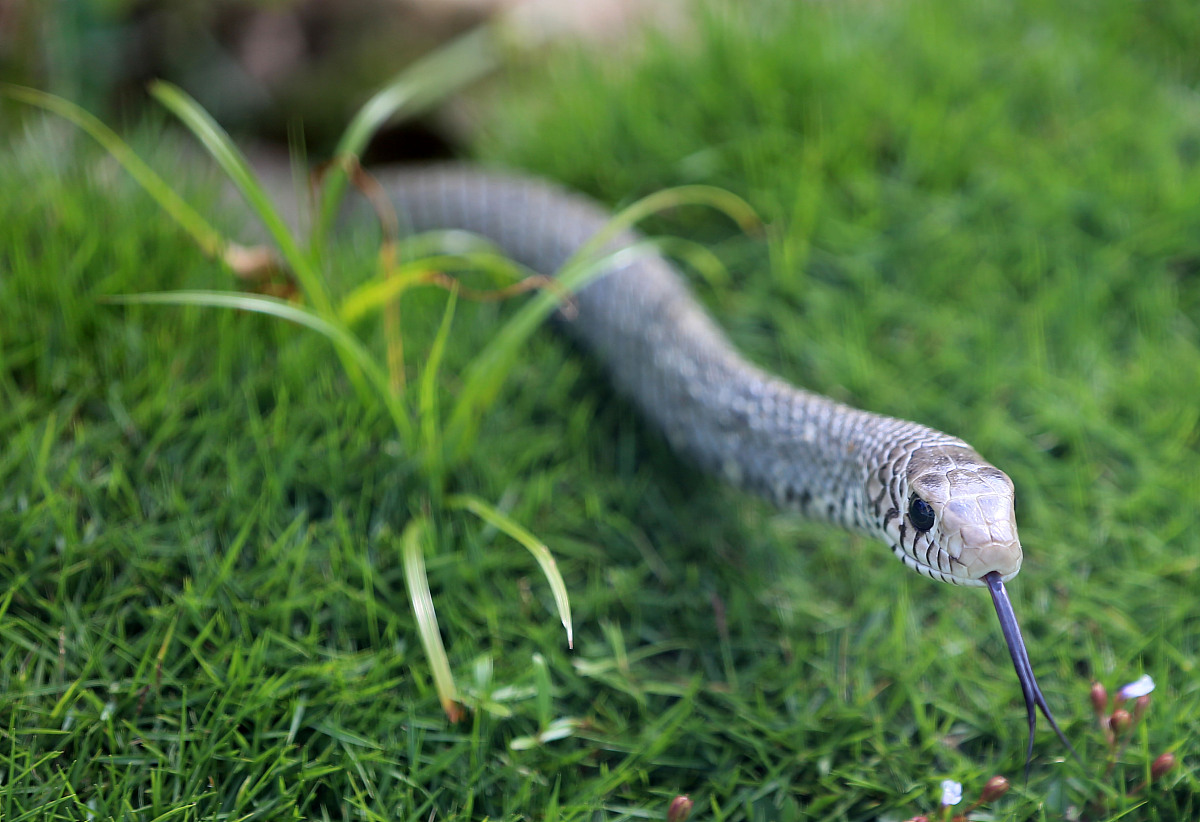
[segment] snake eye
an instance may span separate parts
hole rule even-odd
[[[935,516],[934,511],[931,505],[922,499],[914,495],[910,501],[909,516],[910,520],[914,528],[919,532],[925,532],[929,530],[933,527],[935,520]]]

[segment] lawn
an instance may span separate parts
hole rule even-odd
[[[110,303],[110,296],[159,290],[233,288],[233,280],[85,137],[7,106],[0,205],[0,819],[661,819],[674,795],[689,793],[697,820],[904,819],[937,811],[942,779],[961,781],[969,805],[996,773],[1014,786],[986,809],[999,819],[1197,819],[1200,504],[1200,17],[1187,2],[1063,4],[916,0],[912,3],[766,3],[699,14],[683,42],[656,37],[613,60],[569,50],[512,71],[487,102],[476,157],[552,177],[618,208],[670,185],[709,183],[746,198],[767,223],[757,237],[704,208],[677,208],[644,227],[704,245],[726,263],[728,276],[693,276],[697,292],[748,357],[800,384],[870,410],[920,421],[965,438],[1015,480],[1026,561],[1010,588],[1043,690],[1086,764],[1075,764],[1043,726],[1028,782],[1021,777],[1026,733],[1020,693],[985,593],[935,584],[903,568],[883,544],[810,523],[694,473],[611,389],[588,356],[548,328],[531,337],[481,423],[473,448],[434,481],[380,402],[359,391],[325,338],[245,311]],[[402,559],[406,527],[420,521],[433,604],[466,715],[452,723],[442,708],[414,617]],[[459,299],[435,395],[448,408],[463,387],[463,374],[528,298],[495,304]],[[549,545],[568,586],[576,636],[569,650],[549,586],[525,547],[446,501],[456,492],[484,499]],[[1088,699],[1094,680],[1111,690],[1148,672],[1157,684],[1149,709],[1113,756]],[[236,230],[208,178],[185,179],[161,116],[126,136],[202,210]],[[420,385],[447,301],[442,290],[406,294],[402,313],[409,384]],[[326,260],[330,292],[341,296],[374,273],[370,231],[347,231]],[[354,329],[383,358],[384,322],[372,317]],[[1152,759],[1169,750],[1178,764],[1146,788]]]

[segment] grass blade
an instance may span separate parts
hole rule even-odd
[[[324,283],[309,257],[300,248],[286,222],[275,207],[244,156],[221,127],[196,101],[176,86],[163,81],[156,81],[150,88],[151,94],[182,121],[222,168],[243,195],[269,232],[318,313],[327,317],[333,315],[332,304]]]
[[[456,723],[463,718],[463,710],[459,702],[455,684],[440,633],[429,587],[424,560],[424,551],[429,525],[427,518],[419,517],[407,523],[401,538],[402,561],[410,600],[417,623],[419,636],[430,664],[436,687],[442,707],[450,721]]]
[[[592,257],[623,232],[649,216],[667,210],[687,205],[703,205],[722,212],[732,219],[745,233],[752,234],[761,230],[761,222],[752,206],[739,196],[718,187],[702,185],[687,185],[657,191],[631,204],[614,215],[612,219],[573,255],[563,267],[569,270],[576,262]]]
[[[567,291],[572,293],[630,257],[659,250],[664,243],[651,239],[643,239],[612,252],[601,253],[619,234],[651,214],[685,205],[704,205],[725,213],[747,233],[759,231],[761,224],[754,209],[742,198],[723,189],[701,185],[691,185],[661,190],[642,198],[619,212],[569,259],[555,277]],[[519,347],[558,305],[553,293],[543,292],[514,315],[495,336],[485,351],[471,363],[464,377],[462,390],[447,427],[450,450],[455,459],[461,459],[472,443],[481,410],[493,401],[514,360]],[[712,275],[713,264],[693,252],[691,257],[706,275]],[[687,247],[668,239],[667,244],[680,248]]]
[[[676,237],[659,237],[655,239],[661,252],[666,256],[683,263],[701,277],[709,287],[718,287],[730,284],[729,270],[720,257],[706,246],[696,242]]]
[[[399,397],[391,392],[387,375],[359,340],[345,328],[318,315],[315,311],[272,297],[225,291],[192,290],[120,295],[105,298],[109,302],[124,304],[149,304],[210,307],[243,310],[276,317],[320,333],[330,341],[345,361],[357,366],[383,399],[407,448],[412,451],[414,444],[412,424]]]
[[[441,99],[451,92],[481,77],[496,67],[499,58],[497,36],[490,26],[485,25],[471,31],[399,72],[359,110],[344,133],[336,148],[333,164],[322,191],[318,217],[313,238],[314,248],[321,248],[336,217],[348,179],[344,169],[347,162],[360,156],[375,133],[400,112],[412,113]]]
[[[437,377],[444,355],[457,301],[457,289],[452,287],[438,331],[428,354],[421,376],[418,394],[418,422],[421,434],[421,441],[428,475],[433,481],[434,488],[440,492],[444,463],[444,445],[440,431]]]
[[[490,340],[486,349],[473,359],[463,375],[463,385],[446,427],[448,450],[455,460],[461,459],[471,446],[482,410],[493,402],[515,360],[521,345],[561,304],[561,300],[554,292],[543,290],[519,309]],[[568,293],[573,293],[610,269],[638,256],[657,250],[658,242],[648,239],[594,259],[579,261],[561,271],[556,279]]]
[[[446,502],[450,508],[465,509],[520,543],[532,554],[540,566],[550,585],[562,623],[567,633],[568,647],[573,649],[573,626],[567,589],[552,555],[546,545],[517,523],[479,498],[468,495],[455,495]]]
[[[221,259],[228,242],[200,214],[185,201],[114,132],[95,116],[68,100],[34,89],[0,82],[0,95],[49,111],[67,120],[96,140],[160,206],[177,223],[190,235],[206,256]]]
[[[339,310],[342,321],[348,324],[357,321],[370,312],[382,309],[387,303],[415,285],[426,284],[430,272],[440,272],[445,273],[459,271],[484,272],[501,281],[513,282],[532,273],[507,259],[490,252],[483,252],[474,254],[425,256],[395,267],[388,277],[377,276],[355,288],[342,299]]]

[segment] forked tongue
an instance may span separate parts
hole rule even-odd
[[[1058,737],[1074,758],[1082,764],[1081,759],[1055,720],[1037,683],[1020,629],[999,572],[993,571],[984,576],[987,583],[1001,626],[1002,631],[1022,690],[1026,706],[1029,729],[1029,738],[1025,766],[1025,778],[1028,779],[1032,757],[1037,718],[1037,708],[1041,711]]]

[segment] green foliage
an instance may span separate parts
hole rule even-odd
[[[467,415],[476,435],[461,461],[446,461],[445,487],[471,493],[554,548],[575,616],[575,651],[566,650],[550,590],[521,578],[531,566],[527,547],[447,506],[423,510],[431,482],[384,405],[361,402],[321,337],[251,313],[100,303],[99,298],[145,291],[211,289],[222,275],[142,193],[88,149],[38,128],[13,142],[0,169],[0,567],[0,816],[6,819],[153,818],[660,818],[678,791],[696,799],[695,819],[903,819],[935,808],[939,779],[953,777],[974,797],[993,772],[1018,772],[1024,744],[1020,698],[985,596],[915,578],[872,542],[808,524],[695,476],[609,390],[589,361],[552,334],[530,333],[486,413]],[[1200,308],[1200,112],[1194,99],[1196,21],[1184,4],[921,3],[756,3],[752,11],[713,10],[685,45],[657,39],[616,67],[568,54],[518,84],[492,117],[486,155],[553,175],[617,205],[670,184],[717,185],[744,196],[768,221],[765,243],[688,208],[653,222],[712,248],[737,274],[699,288],[735,341],[756,360],[808,386],[876,410],[920,420],[964,436],[1016,479],[1027,560],[1011,590],[1043,689],[1092,771],[1067,763],[1044,731],[1030,782],[989,806],[999,817],[1053,819],[1105,791],[1108,818],[1182,820],[1197,816],[1197,621],[1200,347],[1195,319]],[[449,421],[472,364],[546,293],[519,307],[457,301],[430,407]],[[457,726],[446,721],[409,605],[402,546],[418,539],[451,673],[471,716]],[[1091,720],[1090,677],[1112,687],[1147,671],[1158,681],[1154,707],[1107,778],[1108,745]],[[410,367],[420,368],[447,316],[444,293],[416,288],[403,294]],[[356,252],[332,242],[326,252],[333,295],[354,294]],[[1166,748],[1183,764],[1136,797],[1129,791]],[[160,175],[176,161],[150,137],[136,143]],[[368,312],[353,327],[378,358],[379,320]]]
[[[454,289],[424,368],[416,408],[417,425],[410,418],[403,394],[403,358],[388,361],[389,375],[344,323],[345,306],[335,306],[318,269],[326,250],[321,242],[306,254],[243,155],[220,126],[189,96],[169,84],[157,83],[150,91],[177,116],[209,152],[267,229],[312,308],[305,308],[277,298],[231,291],[188,290],[116,295],[109,300],[132,304],[194,306],[248,311],[288,321],[323,335],[332,343],[360,397],[369,401],[362,375],[389,412],[406,454],[412,454],[431,483],[426,496],[439,497],[444,475],[437,409],[437,373],[441,363],[455,303]],[[69,102],[31,89],[2,85],[0,93],[58,114],[93,137],[193,239],[204,253],[229,263],[228,249],[233,248],[156,173],[128,145],[93,116]],[[406,524],[403,551],[411,601],[443,708],[452,722],[461,719],[456,687],[438,631],[421,552],[429,525],[424,516]],[[564,582],[544,545],[530,548],[550,581],[570,645],[573,630]],[[508,523],[508,530],[528,545],[534,538],[478,499],[462,506],[494,525]],[[380,253],[382,276],[389,277],[394,238],[384,237]],[[395,325],[385,326],[389,352],[402,350],[401,330]],[[379,298],[380,308],[399,300],[403,290],[396,289]],[[380,122],[385,118],[377,99],[368,103]],[[501,381],[506,370],[496,370],[491,379]],[[409,289],[421,283],[411,278],[403,283]],[[510,336],[516,343],[530,332]],[[419,77],[406,85],[421,86]]]

